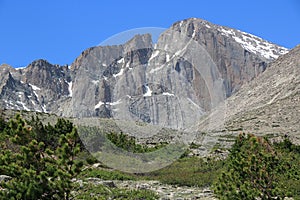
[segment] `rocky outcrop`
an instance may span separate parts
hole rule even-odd
[[[116,104],[118,100],[113,93],[118,91],[114,87],[119,79],[125,77],[129,76],[127,72],[135,67],[146,63],[147,59],[151,54],[152,49],[151,48],[152,44],[151,37],[148,33],[148,35],[138,35],[123,45],[103,47],[96,47],[86,50],[74,63],[71,70],[74,72],[73,86],[72,111],[73,115],[77,117],[97,116],[106,117],[111,117],[111,107]],[[135,82],[131,82],[133,83],[126,86],[129,95],[131,90],[132,91],[136,90],[138,86],[134,86]],[[120,93],[124,93],[126,91],[119,91]],[[137,76],[142,74],[136,74]]]
[[[55,113],[62,116],[85,117],[107,117],[122,120],[139,121],[176,129],[185,129],[189,127],[226,98],[237,92],[242,85],[255,78],[267,68],[268,63],[282,54],[287,53],[286,49],[265,41],[255,36],[236,30],[212,24],[200,19],[191,18],[174,24],[160,36],[156,44],[152,43],[151,34],[137,35],[129,41],[122,45],[108,46],[98,46],[87,49],[75,60],[70,69],[66,66],[53,65],[43,60],[35,61],[24,69],[16,70],[7,66],[2,66],[0,87],[2,108],[32,110]]]
[[[20,110],[31,110],[43,112],[55,112],[60,109],[62,102],[69,98],[70,91],[69,88],[69,83],[71,79],[69,70],[67,66],[53,65],[44,60],[36,60],[23,69],[15,69],[6,65],[3,67],[1,82],[1,101],[4,108]]]

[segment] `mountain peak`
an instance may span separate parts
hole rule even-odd
[[[18,90],[16,94],[16,87],[9,87],[3,79],[3,85],[1,79],[5,74],[1,69],[0,85],[6,86],[0,89],[1,100],[5,108],[13,108],[52,112],[62,116],[85,117],[111,117],[115,116],[119,119],[130,117],[135,121],[140,121],[177,129],[185,128],[204,114],[210,111],[216,105],[215,99],[224,99],[233,95],[245,84],[256,78],[268,68],[270,62],[288,50],[245,32],[213,24],[205,20],[194,18],[190,18],[175,23],[168,29],[162,33],[154,47],[150,34],[143,34],[135,36],[124,44],[108,46],[98,46],[89,48],[81,53],[73,63],[71,69],[50,64],[47,60],[35,60],[22,71],[6,69],[6,76],[10,71]],[[212,94],[217,85],[219,94]]]
[[[273,60],[278,58],[279,56],[284,54],[288,52],[288,48],[281,47],[273,43],[267,41],[257,36],[238,30],[232,29],[233,28],[223,27],[222,26],[217,29],[222,33],[220,34],[230,37],[240,44],[243,48],[250,52],[254,53],[263,57],[268,60]]]
[[[0,70],[1,72],[0,73],[3,74],[7,74],[7,72],[11,71],[15,71],[15,69],[11,66],[7,64],[1,64],[0,66]]]
[[[149,34],[138,34],[134,36],[134,37],[124,44],[125,50],[125,51],[129,52],[133,50],[149,48],[152,48],[152,38],[151,34],[147,33]]]
[[[224,26],[217,25],[209,22],[205,20],[196,18],[190,18],[174,23],[172,27],[180,31],[183,29],[194,32],[190,35],[192,36],[197,34],[195,31],[199,30],[203,30],[201,33],[203,34],[207,32],[211,32],[215,34],[219,34],[238,43],[241,47],[250,52],[255,54],[268,61],[276,59],[280,56],[288,52],[288,49],[267,41],[257,36],[235,29]],[[198,39],[201,36],[198,32]]]

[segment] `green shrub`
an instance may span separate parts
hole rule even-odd
[[[281,153],[281,159],[284,160],[287,169],[289,169],[284,172],[285,173],[279,174],[279,181],[280,185],[284,192],[286,196],[290,196],[294,198],[295,199],[300,199],[300,146],[295,145],[287,138],[285,138],[284,141],[275,144],[275,147],[277,151]]]
[[[269,142],[267,139],[251,135],[241,134],[236,140],[232,148],[229,156],[226,162],[226,170],[222,173],[214,184],[214,191],[220,199],[255,199],[259,197],[262,199],[283,198],[285,194],[284,190],[279,182],[281,174],[285,174],[288,169],[285,161]]]
[[[107,138],[114,144],[118,147],[126,150],[130,152],[139,153],[152,152],[156,150],[165,146],[167,144],[165,143],[164,143],[157,145],[153,147],[149,147],[145,145],[137,144],[134,137],[129,137],[128,135],[121,133],[109,133],[108,135],[107,133]]]
[[[136,178],[132,175],[118,171],[114,170],[104,169],[90,169],[82,172],[79,176],[81,178],[93,177],[102,179],[103,180],[136,180]]]
[[[206,187],[211,185],[221,171],[223,167],[224,161],[218,160],[220,161],[210,160],[205,161],[201,158],[195,157],[191,157],[187,158],[182,158],[176,161],[170,165],[166,167],[156,171],[146,174],[144,174],[143,178],[150,179],[158,180],[166,184],[178,185],[183,186],[191,186]]]
[[[11,180],[0,183],[1,190],[0,191],[0,199],[20,199],[24,200],[31,199],[70,199],[70,196],[73,186],[71,179],[75,177],[79,173],[83,163],[76,161],[75,158],[80,150],[80,146],[77,142],[78,138],[77,130],[73,127],[71,131],[72,132],[61,134],[55,149],[53,150],[43,142],[38,140],[37,135],[29,125],[17,114],[16,118],[9,121],[7,127],[1,132],[7,136],[7,140],[0,141],[0,174],[10,176]]]

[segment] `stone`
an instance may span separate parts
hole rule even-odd
[[[102,180],[100,178],[90,177],[86,179],[86,181],[91,182],[95,184],[100,184]]]
[[[137,189],[141,189],[145,190],[150,188],[150,185],[145,183],[141,184],[136,186]]]
[[[179,187],[173,185],[163,184],[157,181],[114,181],[116,185],[118,188],[135,189],[143,190],[145,189],[153,191],[158,194],[160,200],[161,199],[202,199],[211,200],[215,199],[215,198],[212,192],[209,188],[188,187],[186,186]]]
[[[113,181],[109,180],[105,181],[100,182],[105,186],[113,188],[116,187],[115,183]]]

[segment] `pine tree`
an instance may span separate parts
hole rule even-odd
[[[214,191],[220,199],[252,199],[261,198],[262,200],[276,198],[280,199],[284,196],[278,184],[278,175],[286,170],[283,164],[279,158],[275,150],[271,146],[267,139],[251,135],[240,134],[231,150],[227,163],[227,169],[222,174],[214,185]]]
[[[0,174],[6,175],[12,177],[12,179],[6,182],[1,182],[0,187],[4,189],[0,191],[0,199],[20,199],[24,200],[31,199],[70,199],[70,194],[73,186],[71,180],[73,178],[78,174],[82,166],[82,162],[76,161],[75,158],[76,154],[80,151],[80,146],[78,143],[78,135],[76,130],[73,126],[71,132],[67,133],[61,134],[59,142],[56,149],[52,150],[51,146],[47,146],[43,141],[37,141],[37,135],[29,125],[17,114],[16,118],[9,121],[7,127],[2,132],[2,134],[6,134],[8,139],[1,142],[0,155]],[[64,121],[62,121],[62,125],[64,125]]]

